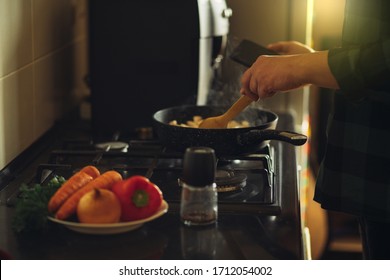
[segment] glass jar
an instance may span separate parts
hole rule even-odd
[[[180,213],[182,222],[186,225],[209,225],[214,223],[217,221],[218,213],[218,197],[215,180],[216,160],[215,153],[213,149],[206,147],[192,147],[186,149],[183,165],[183,176],[181,180],[181,200]]]

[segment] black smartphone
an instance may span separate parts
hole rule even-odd
[[[256,60],[260,55],[277,55],[279,54],[258,44],[252,41],[245,39],[240,42],[238,46],[234,49],[229,57],[233,60],[247,67],[250,67]]]

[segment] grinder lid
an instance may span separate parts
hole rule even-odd
[[[212,148],[206,147],[191,147],[186,149],[184,156],[182,181],[187,184],[196,187],[204,187],[213,184],[215,181],[216,165],[216,161],[215,152]]]

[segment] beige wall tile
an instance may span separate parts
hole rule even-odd
[[[33,13],[34,23],[33,27],[34,41],[34,58],[39,58],[62,47],[72,41],[73,37],[74,7],[71,0],[33,0]]]
[[[74,38],[76,38],[85,37],[87,32],[87,27],[88,7],[88,1],[86,0],[72,0],[72,3],[74,11],[74,19],[73,34]]]
[[[31,66],[30,67],[26,67],[22,70],[12,74],[0,80],[0,116],[1,120],[0,125],[0,135],[4,136],[0,142],[0,166],[2,167],[19,154],[22,150],[26,148],[37,138],[34,132],[34,109],[33,86],[33,70]]]
[[[31,0],[0,0],[0,78],[32,62],[32,28],[31,5]]]
[[[60,118],[70,107],[72,103],[70,92],[71,92],[74,84],[73,71],[74,63],[72,59],[73,53],[73,49],[71,45],[47,56],[34,64],[35,76],[35,95],[36,117],[36,134],[41,135],[51,127],[56,119]]]
[[[4,83],[3,79],[0,78],[0,169],[4,167],[5,166],[7,162],[5,152],[5,147],[4,143],[6,140],[6,138],[4,128],[4,121],[2,120],[4,112],[4,106],[6,106],[4,102],[4,91],[3,86],[4,88]]]
[[[71,94],[71,99],[76,102],[80,101],[85,96],[89,95],[89,89],[86,83],[85,79],[88,73],[88,63],[87,40],[88,37],[87,32],[88,8],[88,0],[71,0],[74,10],[73,40],[72,47],[73,51],[72,53],[74,62],[72,72],[73,70],[74,83],[73,88]]]
[[[86,77],[88,74],[89,69],[88,64],[87,55],[88,57],[87,42],[85,38],[82,40],[76,41],[73,46],[73,60],[76,62],[73,66],[74,83],[73,90],[75,94],[73,99],[79,100],[83,97],[89,95],[90,91],[86,83]]]
[[[31,144],[51,127],[55,121],[76,106],[82,97],[86,95],[89,91],[84,82],[84,78],[87,73],[87,44],[86,40],[87,14],[87,0],[0,0],[0,169]]]

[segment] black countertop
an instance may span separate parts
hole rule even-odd
[[[5,200],[14,190],[9,186],[22,183],[25,178],[33,176],[38,164],[46,162],[44,151],[53,146],[70,132],[69,125],[61,123],[54,128],[57,132],[51,133],[22,156],[32,159],[26,162],[16,159],[0,172],[0,186],[3,186],[0,192],[0,251],[14,259],[41,259],[45,260],[60,259],[173,259],[280,259],[284,260],[304,258],[301,225],[295,147],[289,144],[277,142],[283,149],[282,167],[283,173],[281,197],[282,209],[280,215],[274,216],[219,213],[217,224],[210,226],[198,228],[184,226],[180,221],[179,213],[171,211],[133,231],[112,235],[90,235],[74,232],[60,225],[53,224],[48,232],[35,235],[21,236],[15,235],[11,228],[12,216],[14,208],[5,206]],[[293,118],[287,114],[279,114],[278,129],[293,130]]]

